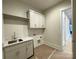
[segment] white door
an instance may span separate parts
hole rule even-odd
[[[62,45],[63,47],[67,45],[65,44],[66,40],[66,29],[65,31],[66,27],[66,25],[65,27],[66,23],[65,19],[66,19],[65,15],[63,11],[61,11],[61,16],[62,22],[61,26],[62,24]]]
[[[68,16],[70,16],[66,14],[68,13],[64,12],[69,9],[65,9],[61,11],[61,15],[62,23],[62,46],[63,50],[65,50],[67,46],[70,39],[70,31],[69,27],[70,25],[70,21],[68,20],[70,20]],[[72,44],[71,43],[71,45],[72,45]]]

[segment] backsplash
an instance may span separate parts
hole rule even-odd
[[[3,25],[3,31],[4,39],[2,40],[12,40],[14,33],[15,31],[16,38],[27,37],[28,35],[28,27],[27,22],[22,19],[18,18],[15,18],[11,17],[13,18],[10,17],[8,18],[4,18],[3,22],[4,20]]]
[[[28,33],[29,36],[41,35],[43,34],[44,30],[45,29],[36,28],[32,29],[34,28],[30,29],[29,27],[28,31],[29,35]]]

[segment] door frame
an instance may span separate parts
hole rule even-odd
[[[64,30],[63,30],[63,21],[65,21],[63,20],[62,13],[65,10],[71,7],[71,9],[73,8],[71,7],[72,6],[72,3],[71,6],[60,9],[60,19],[61,21],[60,21],[60,25],[61,25],[61,35],[63,36],[61,38],[62,39],[62,42],[61,42],[61,50],[63,51],[66,45],[66,42],[64,42],[65,40],[64,38],[66,37],[64,35],[65,35],[64,32],[63,32]]]

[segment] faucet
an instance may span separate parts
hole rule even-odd
[[[14,32],[13,38],[15,41],[16,37],[16,33]]]

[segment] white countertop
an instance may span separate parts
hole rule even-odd
[[[33,40],[33,37],[28,37],[24,38],[19,38],[23,40],[24,41],[19,42],[17,39],[17,42],[9,44],[8,45],[8,41],[6,41],[2,44],[3,48],[6,47],[16,44],[22,43],[26,41]]]

